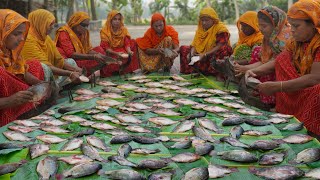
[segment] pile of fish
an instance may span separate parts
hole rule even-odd
[[[63,107],[58,110],[49,110],[41,115],[25,120],[17,120],[10,124],[3,134],[8,140],[0,144],[0,150],[19,150],[29,148],[29,160],[38,162],[35,171],[40,179],[63,178],[75,178],[88,176],[93,174],[112,179],[200,179],[219,178],[232,175],[235,179],[239,170],[234,166],[227,166],[232,162],[240,163],[248,166],[248,173],[267,179],[291,179],[301,177],[320,179],[320,168],[302,172],[296,165],[314,163],[320,160],[320,147],[311,147],[298,152],[294,158],[289,157],[290,149],[286,144],[304,144],[314,140],[311,136],[301,133],[304,123],[291,123],[293,116],[281,114],[268,114],[247,106],[238,97],[231,95],[237,92],[229,92],[216,89],[203,88],[176,74],[169,79],[154,80],[145,75],[131,77],[124,83],[102,80],[97,83],[100,87],[101,91],[82,88],[75,91],[78,95],[73,99],[81,102],[95,99],[96,107],[85,109],[77,107]],[[0,175],[11,173],[23,166],[29,165],[25,159],[19,162],[0,165]],[[181,163],[205,162],[204,158],[211,163],[178,172]],[[58,173],[59,163],[67,163],[69,168]],[[110,169],[106,171],[101,169],[108,165],[122,167],[115,170]],[[278,131],[293,132],[284,137],[276,135]],[[57,144],[60,149],[52,149],[53,144]],[[262,168],[255,167],[256,165],[269,166]],[[148,170],[148,178],[142,171]],[[58,112],[62,113],[61,117],[55,116]],[[275,126],[279,127],[277,131],[272,130]],[[220,151],[221,147],[228,150]],[[63,114],[75,111],[76,113]],[[61,153],[63,156],[54,156]],[[134,157],[143,157],[138,160]]]

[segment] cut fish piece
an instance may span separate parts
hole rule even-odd
[[[96,103],[102,106],[108,106],[112,107],[113,106],[117,106],[122,104],[124,103],[115,100],[109,99],[105,99],[101,100],[97,100]]]

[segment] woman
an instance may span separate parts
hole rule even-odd
[[[285,12],[278,8],[273,6],[267,6],[258,12],[258,17],[259,25],[260,29],[264,36],[263,39],[263,43],[261,47],[257,47],[253,50],[250,65],[243,65],[235,64],[235,71],[238,75],[244,74],[247,70],[252,69],[268,62],[274,59],[283,49],[285,45],[285,42],[289,39],[290,35],[290,27],[287,21],[287,16]],[[274,106],[275,104],[275,96],[267,96],[263,94],[260,94],[260,99],[263,103],[267,105]],[[275,80],[275,75],[276,74],[272,73],[258,78],[262,82],[271,81]]]
[[[86,69],[89,76],[92,68],[98,65],[98,61],[102,62],[106,61],[106,57],[103,55],[93,50],[90,42],[89,31],[88,29],[90,18],[88,14],[84,12],[75,12],[70,18],[67,24],[61,27],[57,30],[56,35],[55,42],[58,49],[63,58],[71,58],[75,60],[78,66],[78,67]]]
[[[271,72],[276,72],[276,82],[265,82],[257,86],[260,92],[268,95],[275,94],[276,96],[276,110],[281,113],[294,115],[297,118],[304,123],[308,130],[320,136],[320,125],[319,121],[320,117],[320,77],[320,13],[320,4],[315,1],[309,0],[303,0],[295,3],[288,11],[288,19],[291,26],[291,30],[293,38],[287,43],[283,52],[279,54],[275,60],[266,63],[254,69],[247,71],[246,76],[261,76]]]
[[[117,72],[124,67],[121,73],[130,73],[138,69],[139,69],[139,63],[137,59],[136,48],[135,41],[130,39],[130,35],[127,29],[124,25],[124,19],[121,13],[116,10],[112,10],[108,15],[107,20],[104,26],[100,32],[101,41],[100,46],[103,50],[103,54],[110,55],[112,58],[121,60],[121,66],[118,64],[111,64],[103,68],[101,72],[101,76],[107,77],[112,75],[112,73]],[[129,55],[131,58],[125,57]]]
[[[73,81],[78,81],[80,74],[81,76],[82,69],[76,66],[76,63],[71,59],[65,60],[61,55],[57,49],[54,42],[52,40],[48,35],[52,30],[55,23],[55,18],[52,13],[43,9],[39,9],[34,11],[29,14],[28,18],[30,22],[30,30],[27,37],[26,42],[22,50],[22,57],[27,60],[34,59],[38,59],[42,63],[46,64],[52,71],[54,75],[59,76],[63,76],[63,78],[59,78],[57,82],[61,85],[65,84],[68,77]]]
[[[165,19],[160,13],[156,13],[152,15],[151,22],[151,26],[145,33],[143,37],[135,39],[138,45],[138,49],[140,64],[142,71],[146,73],[160,71],[170,71],[171,67],[173,64],[174,59],[178,56],[179,44],[178,34],[176,30],[171,26],[167,26]]]
[[[251,11],[247,11],[247,12],[240,16],[239,20],[237,22],[237,26],[239,34],[239,39],[234,49],[233,53],[235,57],[235,59],[239,64],[243,63],[247,63],[250,59],[252,50],[255,46],[260,45],[261,45],[263,39],[263,35],[260,31],[259,28],[257,12]]]
[[[212,68],[211,61],[213,59],[224,59],[232,54],[232,49],[230,45],[229,40],[230,34],[226,26],[221,22],[220,22],[217,14],[213,8],[207,7],[200,11],[198,26],[195,36],[191,45],[191,47],[185,46],[181,46],[180,51],[181,51],[180,60],[180,71],[183,73],[192,73],[195,69],[189,65],[191,57],[198,55],[200,60],[193,65],[203,73],[209,75],[215,75],[217,74],[216,70]]]
[[[20,54],[26,38],[30,25],[27,19],[26,19],[19,14],[9,9],[1,9],[0,12],[0,79],[1,88],[0,86],[0,126],[3,126],[18,118],[21,115],[35,108],[34,103],[32,103],[33,93],[27,89],[32,85],[42,82],[44,75],[43,71],[39,62],[35,61],[30,61],[28,66],[25,62]],[[37,77],[33,76],[31,73],[35,74]]]

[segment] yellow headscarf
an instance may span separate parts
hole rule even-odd
[[[55,39],[55,43],[57,43],[60,32],[64,31],[68,32],[69,35],[74,48],[77,53],[87,54],[92,48],[92,46],[90,41],[89,30],[86,30],[86,33],[84,34],[79,37],[76,35],[72,29],[73,27],[78,25],[85,20],[90,19],[90,16],[85,12],[75,12],[70,18],[67,24],[59,28],[56,33]]]
[[[221,22],[220,22],[217,14],[213,8],[207,7],[200,11],[200,18],[206,16],[218,21],[216,25],[215,23],[211,28],[209,28],[206,32],[202,26],[201,18],[200,20],[199,18],[197,30],[193,41],[191,45],[195,48],[197,53],[203,53],[207,52],[213,48],[216,44],[216,35],[220,33],[227,32],[229,35],[229,32],[225,25]]]
[[[112,10],[108,15],[107,20],[104,26],[100,32],[101,40],[109,43],[110,47],[115,48],[124,46],[124,41],[125,37],[129,37],[130,39],[130,35],[127,29],[124,25],[124,20],[122,14],[118,11],[116,10]],[[112,19],[118,14],[120,14],[121,16],[121,25],[120,29],[116,32],[113,31],[112,26]]]
[[[289,43],[288,42],[286,47],[293,55],[293,62],[296,68],[297,68],[300,75],[304,75],[310,73],[314,58],[316,54],[316,52],[320,46],[320,3],[315,1],[316,0],[301,0],[292,5],[288,12],[288,17],[293,19],[310,20],[312,21],[315,26],[317,30],[317,32],[313,38],[312,39],[306,50],[304,49],[303,44],[302,42],[296,42],[293,38]]]
[[[238,46],[244,44],[248,45],[248,46],[252,47],[257,44],[262,44],[263,34],[260,32],[258,22],[257,12],[253,11],[247,11],[247,12],[240,16],[240,17],[237,22],[237,26],[239,34],[239,39],[236,46]],[[240,23],[244,23],[248,25],[254,29],[255,31],[256,32],[249,36],[247,36],[242,32]]]
[[[55,20],[53,14],[46,10],[42,9],[38,9],[30,13],[28,18],[30,22],[30,31],[27,37],[26,42],[24,46],[22,51],[22,55],[25,60],[29,60],[36,59],[48,65],[54,66],[59,68],[63,68],[64,64],[64,60],[63,58],[57,49],[54,42],[52,40],[47,34],[50,26]]]
[[[0,66],[5,68],[5,69],[13,74],[25,74],[26,69],[25,68],[25,62],[22,58],[20,54],[25,41],[20,42],[20,43],[16,49],[12,50],[7,49],[5,44],[4,44],[6,39],[17,27],[23,23],[27,24],[26,25],[26,30],[24,35],[24,39],[26,38],[30,25],[27,19],[22,16],[14,11],[7,9],[0,9]]]

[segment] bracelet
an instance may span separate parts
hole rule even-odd
[[[96,54],[93,55],[93,60],[96,60]]]
[[[283,92],[283,81],[281,81],[280,84],[280,91]]]
[[[74,72],[71,72],[69,76],[70,79],[71,77]]]

